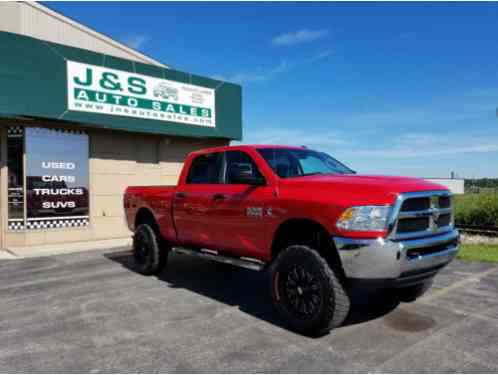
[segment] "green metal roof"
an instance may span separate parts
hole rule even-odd
[[[82,126],[113,129],[144,133],[199,137],[210,137],[240,140],[242,135],[241,86],[171,69],[167,69],[77,48],[70,47],[12,33],[0,32],[0,117],[20,116],[62,120],[77,123]],[[129,103],[136,104],[143,110],[137,109],[143,115],[151,116],[161,112],[167,115],[176,111],[181,115],[172,121],[164,119],[160,120],[134,117],[122,113],[123,106],[114,101],[112,107],[118,110],[121,115],[89,112],[81,110],[69,110],[68,104],[72,95],[86,91],[79,99],[86,100],[94,100],[94,104],[99,105],[95,100],[95,92],[84,87],[71,87],[68,93],[68,66],[71,62],[84,64],[95,67],[95,71],[110,70],[105,87],[117,90],[120,98],[128,98]],[[148,80],[154,83],[172,81],[186,85],[177,85],[180,89],[180,99],[192,90],[200,89],[200,93],[192,94],[187,98],[195,104],[179,105],[173,89],[173,100],[168,96],[170,92],[161,93],[160,83],[158,97],[151,97]],[[208,118],[214,118],[214,126],[192,125],[183,114],[200,116],[200,112]],[[204,108],[202,92],[214,93],[214,104],[211,109]],[[116,71],[120,71],[129,80],[121,85],[116,86]],[[103,89],[100,95],[100,100],[105,103],[105,98],[113,93]],[[147,85],[149,99],[141,97]],[[86,80],[83,72],[80,80]],[[126,87],[131,92],[124,92]]]

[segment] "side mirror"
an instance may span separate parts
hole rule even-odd
[[[259,185],[265,185],[265,178],[261,177],[254,176],[252,165],[248,163],[232,163],[229,167],[227,175],[230,183],[238,184]]]

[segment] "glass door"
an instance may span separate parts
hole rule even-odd
[[[24,220],[24,175],[23,168],[24,140],[24,128],[20,126],[9,126],[7,133],[7,156],[8,178],[7,187],[8,225],[8,230],[23,230],[25,225]]]

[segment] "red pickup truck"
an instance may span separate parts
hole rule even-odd
[[[166,264],[168,253],[174,252],[213,260],[259,271],[270,269],[270,291],[274,305],[291,328],[307,334],[320,334],[340,325],[348,314],[352,287],[380,288],[391,291],[402,301],[411,301],[424,293],[430,285],[435,274],[452,260],[458,251],[459,235],[453,224],[452,197],[446,188],[421,179],[398,177],[359,175],[329,155],[302,147],[259,145],[243,145],[212,148],[191,153],[186,160],[177,186],[134,186],[126,189],[124,203],[128,227],[134,232],[133,251],[137,267],[145,274],[160,273]]]

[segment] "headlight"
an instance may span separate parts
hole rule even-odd
[[[350,231],[381,231],[386,229],[388,220],[391,210],[391,206],[358,206],[354,207],[351,207],[345,210],[338,219],[336,224],[338,228]]]

